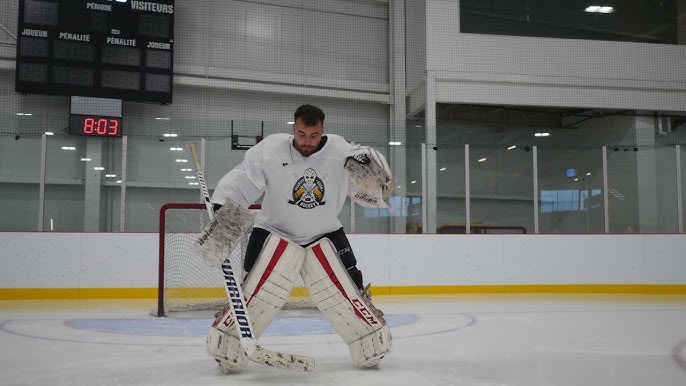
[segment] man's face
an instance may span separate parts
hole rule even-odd
[[[323,126],[321,122],[314,126],[307,127],[299,117],[293,126],[294,134],[294,146],[303,156],[307,157],[315,152],[321,141],[323,133]]]

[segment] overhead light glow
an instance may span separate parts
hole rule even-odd
[[[296,122],[290,121],[286,123],[290,125],[291,125],[295,123]]]
[[[585,10],[585,12],[592,13],[602,13],[606,14],[613,13],[615,9],[611,6],[603,6],[591,5],[593,6],[588,6]]]
[[[591,172],[587,172],[586,175],[586,176],[590,176],[591,174]]]
[[[487,158],[485,157],[481,157],[483,158],[478,159],[478,162],[483,162],[487,160]]]
[[[416,183],[416,180],[414,180],[409,183],[414,184]]]
[[[196,182],[189,182],[188,185],[192,185],[196,186],[200,183]]]
[[[171,120],[171,118],[165,117],[156,117],[155,120]]]
[[[72,146],[62,146],[61,149],[64,150],[68,150],[72,151],[76,150],[76,148]]]
[[[401,142],[397,141],[390,141],[388,144],[392,146],[397,146],[401,145]]]
[[[82,158],[79,160],[86,162],[92,161],[92,159],[90,158]]]
[[[176,159],[175,162],[180,163],[186,163],[189,161],[186,159]]]
[[[518,146],[514,145],[510,145],[512,146],[507,147],[507,150],[512,150],[516,148]]]
[[[194,179],[197,177],[193,176],[185,176],[185,179]]]
[[[536,138],[537,137],[546,137],[550,136],[550,133],[548,132],[538,132],[534,134]]]
[[[170,151],[183,151],[183,148],[179,147],[170,147]]]
[[[105,169],[106,168],[99,166],[101,167],[94,167],[93,169],[97,171],[101,171]]]
[[[443,167],[438,170],[443,171],[444,171],[448,168],[445,167]]]
[[[174,133],[164,133],[163,136],[169,138],[169,137],[174,138],[178,137],[178,134]]]

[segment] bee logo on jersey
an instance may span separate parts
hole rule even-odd
[[[289,204],[296,205],[304,209],[311,209],[325,204],[324,197],[325,187],[322,179],[318,177],[316,171],[311,168],[307,168],[304,173],[303,176],[298,178],[292,189],[292,200],[287,201]],[[296,179],[299,176],[295,175]]]

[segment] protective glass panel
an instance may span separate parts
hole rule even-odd
[[[608,151],[608,181],[610,228],[610,233],[669,233],[676,232],[678,228],[676,209],[676,168],[674,148],[614,148]]]
[[[405,198],[401,204],[407,208],[403,213],[406,213],[406,227],[407,233],[422,233],[422,218],[423,214],[422,203],[422,170],[423,164],[421,146],[419,145],[411,144],[407,146],[407,158],[406,181],[399,181],[397,182],[405,192]]]
[[[88,155],[86,139],[81,137],[55,135],[47,137],[46,162],[45,209],[42,228],[46,231],[84,231],[85,188],[86,173],[101,173],[95,169],[101,166],[99,160]]]
[[[12,136],[0,137],[0,213],[4,213],[0,218],[0,231],[36,231],[38,227],[39,205],[38,206],[39,194],[40,164],[41,158],[41,138],[16,138]]]
[[[100,230],[105,232],[122,231],[120,222],[121,212],[121,188],[123,181],[122,163],[123,141],[121,138],[109,138],[103,140],[102,149],[103,153],[102,158],[102,164],[104,169],[100,174],[100,211],[99,216],[100,226]]]
[[[437,233],[464,233],[464,229],[466,215],[465,204],[465,167],[464,156],[465,154],[464,147],[455,146],[457,147],[447,149],[439,148],[436,152],[437,196]]]
[[[681,215],[682,233],[686,225],[686,210],[683,208],[686,207],[686,146],[680,146],[680,161],[681,177],[680,175],[681,181],[681,196],[682,210],[680,214]]]
[[[538,149],[538,178],[539,200],[539,233],[604,233],[603,181],[602,170],[602,149]]]
[[[534,233],[533,204],[533,161],[532,152],[519,147],[504,146],[495,148],[470,147],[470,214],[472,226],[503,227],[502,231],[509,229],[513,231],[518,230],[529,233]],[[473,234],[477,229],[472,230]]]

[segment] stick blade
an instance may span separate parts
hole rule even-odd
[[[253,362],[266,365],[277,368],[305,372],[310,372],[314,370],[315,364],[314,358],[293,354],[283,353],[272,351],[265,349],[258,345],[255,350],[249,358]]]

